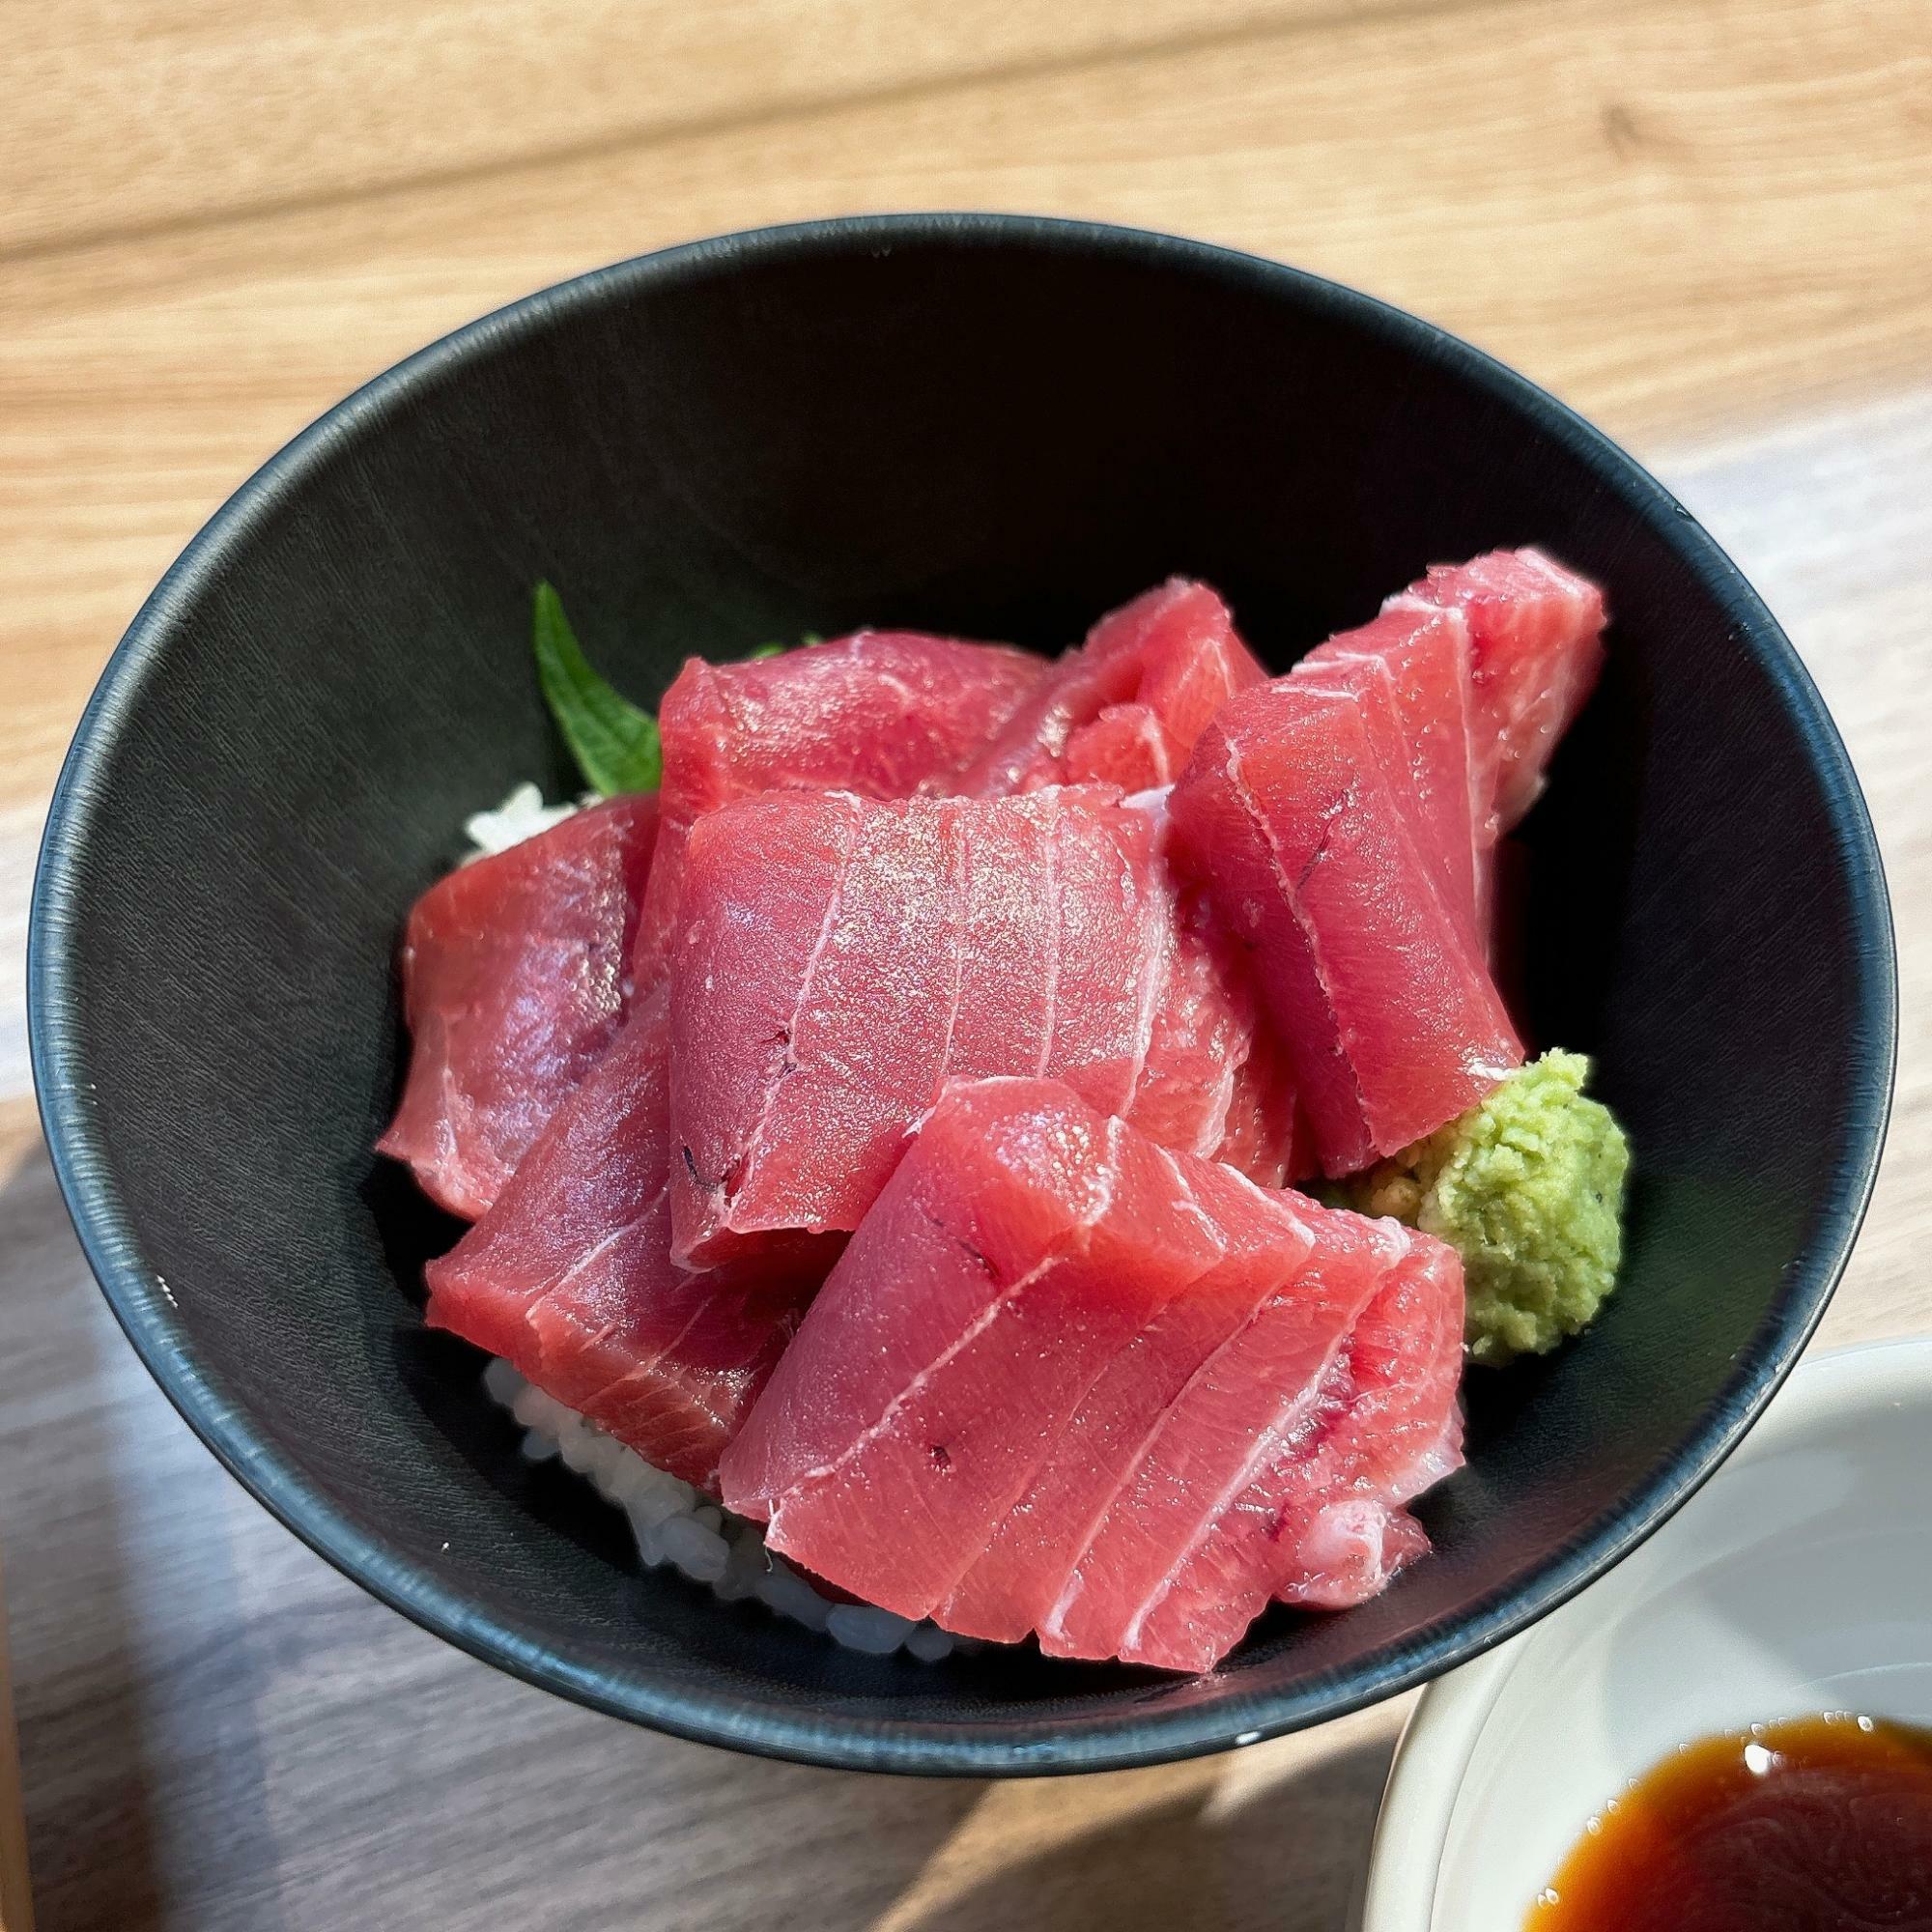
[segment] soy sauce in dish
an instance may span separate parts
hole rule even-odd
[[[1932,1932],[1932,1731],[1836,1712],[1713,1737],[1680,1748],[1627,1788],[1595,1818],[1524,1921],[1530,1932]]]

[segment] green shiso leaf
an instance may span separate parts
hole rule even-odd
[[[631,704],[593,669],[568,621],[555,589],[547,582],[538,582],[533,594],[533,651],[540,684],[551,712],[588,786],[604,797],[654,790],[660,785],[663,765],[659,726],[654,717]]]
[[[749,653],[747,661],[759,661],[782,655],[792,648],[805,648],[822,643],[824,639],[818,633],[807,632],[800,637],[796,647],[776,641],[763,643]]]

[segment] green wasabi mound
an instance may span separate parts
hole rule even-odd
[[[1621,1213],[1630,1154],[1625,1133],[1606,1107],[1582,1094],[1592,1068],[1586,1056],[1553,1049],[1506,1079],[1479,1106],[1350,1183],[1352,1204],[1368,1214],[1390,1215],[1453,1244],[1463,1260],[1467,1293],[1465,1338],[1472,1360],[1494,1367],[1522,1354],[1547,1352],[1589,1324],[1613,1288],[1622,1249]]]

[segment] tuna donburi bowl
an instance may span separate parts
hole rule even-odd
[[[1748,1426],[1817,1320],[1862,1213],[1889,1094],[1893,989],[1883,878],[1844,753],[1790,646],[1724,556],[1657,483],[1541,392],[1432,327],[1289,270],[1158,237],[1005,217],[893,217],[731,238],[602,270],[477,324],[384,376],[274,458],[198,538],[132,627],[84,721],[48,829],[31,945],[36,1068],[55,1161],[98,1274],[137,1348],[214,1452],[296,1530],[385,1600],[485,1659],[615,1714],[724,1745],[868,1769],[1025,1772],[1151,1762],[1316,1722],[1439,1672],[1547,1611],[1662,1521]],[[1267,1495],[1283,1439],[1319,1408],[1376,1448]],[[605,1262],[650,1232],[654,1327],[598,1298]],[[1215,1533],[1154,1546],[1134,1485],[1185,1495]],[[1570,625],[1513,685],[1524,582]],[[752,767],[695,756],[756,698]],[[1421,1390],[1398,1459],[1370,1390]],[[641,719],[661,734],[662,790],[636,775]],[[1030,1347],[985,1352],[1022,1308]],[[487,1028],[539,1050],[475,1056]]]

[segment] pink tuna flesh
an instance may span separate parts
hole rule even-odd
[[[1407,809],[1415,840],[1453,915],[1479,949],[1487,947],[1490,928],[1490,852],[1487,793],[1479,799],[1472,747],[1470,643],[1468,628],[1459,610],[1391,608],[1369,624],[1337,636],[1309,654],[1292,674],[1355,696],[1365,709],[1393,722],[1396,763],[1386,774]]]
[[[485,1212],[559,1103],[581,1082],[617,1032],[626,996],[627,962],[659,822],[655,796],[619,798],[582,811],[502,853],[481,859],[445,876],[421,896],[410,914],[401,958],[405,1013],[412,1044],[398,1112],[377,1150],[411,1164],[423,1190],[451,1212],[472,1219]]]
[[[1411,794],[1391,782],[1363,708],[1347,696],[1291,676],[1240,695],[1225,705],[1199,744],[1168,805],[1177,856],[1201,881],[1230,932],[1248,947],[1270,1016],[1288,1050],[1322,1168],[1332,1176],[1352,1173],[1404,1147],[1472,1106],[1521,1061],[1521,1049],[1478,948],[1448,907],[1413,834]]]
[[[1316,1172],[1289,1064],[1263,1014],[1246,952],[1229,941],[1204,894],[1180,893],[1174,910],[1174,943],[1142,1077],[1126,1117],[1140,1130],[1169,1149],[1207,1155],[1234,1166],[1251,1179],[1270,1187]]]
[[[689,1265],[716,1265],[746,1236],[781,1229],[849,1230],[857,1226],[902,1151],[905,1135],[949,1080],[1020,1074],[1059,1077],[1093,1103],[1193,1152],[1217,1149],[1256,1026],[1251,1000],[1221,976],[1212,945],[1180,913],[1162,854],[1163,819],[1100,786],[996,798],[867,802],[840,794],[764,795],[701,819],[688,845],[683,930],[672,966],[672,1121],[679,1164],[671,1182],[676,1253]]]
[[[723,1472],[730,1506],[769,1519],[768,1541],[837,1583],[903,1615],[923,1616],[944,1600],[1104,1363],[1161,1303],[1202,1273],[1219,1253],[1210,1230],[1176,1207],[1162,1151],[1116,1120],[1107,1120],[1054,1082],[998,1081],[951,1090],[824,1289],[828,1311],[788,1350],[770,1403],[760,1403]]]
[[[1472,713],[1478,780],[1490,810],[1485,841],[1490,844],[1519,822],[1540,793],[1550,755],[1595,686],[1604,659],[1605,600],[1600,588],[1534,548],[1491,553],[1461,565],[1433,565],[1424,578],[1384,607],[1391,611],[1419,607],[1460,611],[1469,626],[1472,651]]]
[[[507,1359],[534,1385],[598,1423],[655,1464],[705,1490],[715,1490],[718,1462],[771,1371],[834,1254],[799,1246],[749,1256],[734,1267],[693,1276],[669,1262],[667,1008],[662,988],[647,998],[582,1085],[562,1103],[486,1215],[448,1255],[428,1264],[429,1321]]]
[[[1120,1650],[1126,1659],[1192,1669],[1210,1668],[1270,1599],[1320,1608],[1341,1608],[1379,1594],[1398,1569],[1428,1549],[1428,1537],[1404,1506],[1461,1464],[1462,1419],[1455,1401],[1462,1364],[1463,1287],[1460,1261],[1443,1243],[1368,1223],[1404,1245],[1286,1436],[1291,1452],[1264,1459],[1251,1482],[1215,1513],[1154,1593],[1136,1605]]]
[[[766,659],[721,665],[690,659],[662,700],[659,717],[664,755],[664,843],[639,923],[637,983],[647,986],[661,971],[675,929],[685,838],[696,819],[736,799],[772,789],[840,789],[875,799],[907,796],[941,783],[982,748],[1047,670],[1042,659],[1006,647],[912,633],[865,631]]]
[[[1054,1082],[1002,1079],[948,1088],[840,1260],[722,1466],[726,1504],[767,1521],[770,1544],[865,1600],[968,1634],[1010,1639],[1035,1629],[1056,1653],[1203,1668],[1197,1624],[1223,1633],[1221,1604],[1196,1604],[1195,1566],[1220,1541],[1228,1513],[1260,1485],[1299,1496],[1292,1468],[1321,1448],[1318,1434],[1369,1311],[1414,1257],[1439,1244],[1255,1185],[1216,1163],[1162,1150]],[[1240,1538],[1250,1567],[1234,1581],[1248,1612],[1216,1639],[1220,1656],[1283,1579],[1278,1540]],[[1430,1445],[1445,1468],[1454,1433],[1453,1380],[1441,1392]],[[1325,1464],[1313,1485],[1329,1500],[1342,1481]],[[1407,1350],[1399,1319],[1387,1324],[1397,1355]]]
[[[1120,1485],[1038,1629],[1046,1652],[1070,1657],[1120,1656],[1175,1667],[1205,1668],[1196,1626],[1205,1620],[1219,1631],[1208,1664],[1232,1645],[1269,1599],[1268,1548],[1249,1551],[1249,1568],[1221,1578],[1221,1592],[1197,1603],[1189,1576],[1203,1549],[1219,1549],[1229,1517],[1247,1491],[1278,1468],[1298,1467],[1324,1390],[1360,1317],[1408,1247],[1396,1226],[1327,1211],[1297,1196],[1274,1197],[1309,1230],[1310,1249],[1299,1267],[1275,1277],[1193,1370],[1178,1395],[1161,1411],[1129,1476]],[[1172,1607],[1160,1633],[1149,1632],[1150,1618]],[[1240,1602],[1241,1613],[1221,1622],[1230,1600]]]
[[[1320,1164],[1308,1117],[1296,1092],[1288,1052],[1264,1013],[1257,1019],[1250,1048],[1234,1073],[1222,1141],[1211,1151],[1213,1157],[1267,1188],[1318,1175]]]
[[[982,753],[961,773],[953,788],[975,796],[994,796],[1097,779],[1132,791],[1169,782],[1178,773],[1203,728],[1228,696],[1264,680],[1265,672],[1235,632],[1229,610],[1212,590],[1198,583],[1175,578],[1101,619],[1082,646],[1056,661]]]
[[[1237,1345],[1266,1298],[1304,1274],[1314,1242],[1311,1225],[1279,1199],[1244,1187],[1209,1164],[1169,1158],[1167,1190],[1174,1207],[1210,1232],[1217,1254],[1196,1279],[1146,1316],[1134,1333],[1108,1359],[1037,1462],[1034,1473],[936,1614],[945,1626],[965,1634],[1009,1641],[1048,1626],[1064,1605],[1081,1594],[1078,1577],[1139,1485],[1157,1489],[1166,1478],[1161,1446],[1166,1423]],[[1309,1304],[1306,1310],[1321,1354],[1333,1341],[1331,1311]]]

